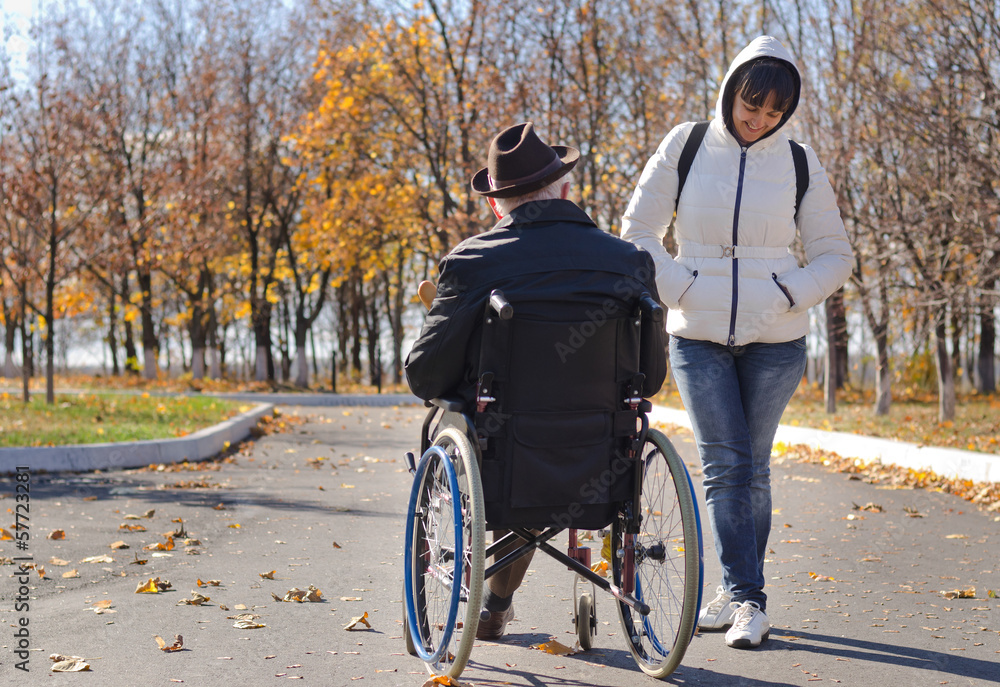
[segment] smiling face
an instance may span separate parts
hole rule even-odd
[[[754,143],[779,124],[784,113],[776,109],[774,93],[770,93],[764,102],[762,106],[756,107],[748,103],[739,95],[735,95],[732,112],[733,127],[737,138],[742,145],[748,145]]]

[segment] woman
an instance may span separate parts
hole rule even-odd
[[[692,425],[703,466],[707,509],[723,574],[716,598],[699,612],[700,629],[728,629],[726,643],[737,648],[757,647],[769,634],[763,571],[771,513],[769,460],[773,439],[784,408],[801,380],[806,364],[805,335],[808,329],[808,311],[843,285],[851,273],[852,253],[829,181],[814,152],[805,146],[809,185],[796,209],[797,176],[789,141],[781,130],[797,107],[801,88],[799,73],[786,49],[772,36],[755,38],[735,59],[722,82],[717,107],[678,200],[678,160],[694,123],[680,124],[667,135],[645,168],[623,219],[623,237],[653,254],[659,295],[669,309],[667,323],[671,368]],[[676,257],[668,254],[661,243],[675,214]],[[799,234],[807,263],[801,267],[788,249]]]

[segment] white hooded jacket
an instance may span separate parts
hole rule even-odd
[[[809,169],[809,185],[795,219],[796,176],[789,141],[781,130],[798,103],[798,93],[779,125],[751,145],[742,146],[725,124],[723,101],[731,108],[733,84],[729,81],[738,67],[760,57],[773,57],[786,61],[799,74],[789,53],[776,39],[762,35],[737,55],[722,83],[717,108],[675,208],[680,154],[694,123],[679,124],[666,136],[644,169],[623,219],[622,237],[646,249],[654,258],[659,296],[668,308],[667,331],[676,336],[737,346],[755,342],[782,343],[802,337],[809,330],[808,309],[820,303],[845,283],[852,272],[852,252],[830,182],[813,149],[804,146]],[[661,244],[676,209],[677,257],[669,255]],[[807,263],[800,267],[789,249],[799,231]]]

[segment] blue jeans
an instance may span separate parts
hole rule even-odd
[[[774,436],[784,409],[801,380],[806,366],[805,338],[783,343],[755,343],[735,347],[671,336],[669,346],[671,369],[685,407],[688,411],[704,470],[704,484],[708,514],[722,571],[722,586],[739,602],[754,601],[766,610],[763,568],[771,524],[770,457]]]

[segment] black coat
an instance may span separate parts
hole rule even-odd
[[[600,229],[580,207],[567,200],[532,201],[516,208],[490,231],[465,240],[441,261],[437,294],[418,339],[406,359],[405,372],[410,389],[420,398],[427,399],[455,393],[469,401],[474,397],[484,308],[491,289],[500,288],[515,307],[518,317],[584,322],[600,312],[629,311],[640,294],[647,291],[658,302],[653,262],[647,252]],[[659,390],[666,376],[665,333],[662,327],[644,327],[640,371],[646,375],[642,395],[649,397]]]

